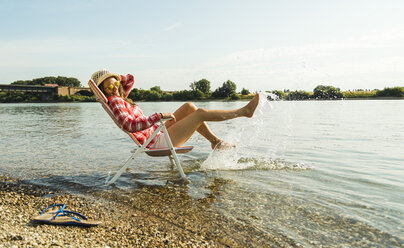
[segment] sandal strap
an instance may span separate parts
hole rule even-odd
[[[59,213],[64,211],[62,210],[66,207],[65,204],[55,204],[50,206],[49,206],[42,211],[40,215],[41,215],[49,209],[54,207],[58,206],[62,207],[55,213]]]
[[[54,214],[51,220],[53,220],[60,216],[64,216],[69,217],[77,221],[80,221],[81,223],[81,219],[86,220],[88,219],[83,215],[79,213],[73,211],[65,210],[65,204],[54,204],[50,206],[49,206],[42,211],[40,215],[42,215],[49,209],[55,207],[60,207]]]
[[[87,218],[83,215],[79,213],[73,211],[65,210],[60,211],[62,212],[57,212],[53,217],[51,220],[56,219],[58,217],[64,216],[69,217],[77,221],[81,222],[80,218],[84,220],[87,220]],[[73,216],[77,216],[79,218],[77,218]]]
[[[88,220],[86,219],[88,218],[83,215],[77,212],[66,210],[62,211],[65,213],[67,213],[67,215],[75,215],[84,220]]]

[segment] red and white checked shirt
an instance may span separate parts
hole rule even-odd
[[[157,123],[160,119],[160,116],[157,112],[149,116],[145,116],[140,108],[136,104],[132,105],[127,102],[118,96],[110,96],[108,99],[108,103],[116,118],[123,129],[133,134],[136,139],[142,144],[146,141],[159,126]],[[130,74],[125,75],[127,76],[121,75],[121,85],[123,86],[126,98],[128,96],[134,83],[134,76]],[[162,132],[161,130],[149,144],[148,147],[150,147],[155,142],[157,138]]]

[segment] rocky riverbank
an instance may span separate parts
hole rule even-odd
[[[42,186],[34,185],[10,178],[0,177],[0,211],[3,215],[0,219],[0,247],[272,247],[289,247],[298,246],[292,241],[285,237],[275,237],[256,229],[249,223],[226,218],[210,207],[219,192],[220,180],[209,186],[212,193],[206,198],[197,200],[189,197],[184,186],[164,186],[142,187],[136,191],[122,192],[116,189],[86,192],[86,196],[68,193]],[[66,209],[82,213],[90,219],[102,221],[100,226],[88,228],[65,226],[39,225],[32,221],[33,217],[39,215],[42,209],[56,203],[66,203]]]

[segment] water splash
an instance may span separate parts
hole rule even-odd
[[[105,184],[107,184],[112,176],[111,175],[111,171],[108,171],[108,172],[107,176],[105,180]]]
[[[272,158],[258,157],[244,157],[236,153],[232,150],[220,151],[216,150],[205,160],[201,167],[202,170],[292,170],[296,171],[312,169],[312,166],[306,165],[302,163],[296,163],[277,158],[277,159]]]
[[[260,97],[265,97],[265,98],[267,102],[272,101],[279,101],[282,99],[279,96],[273,93],[265,92],[260,92],[259,95],[260,93]]]
[[[274,101],[280,100],[277,95],[270,93],[260,93],[260,102],[252,119],[247,120],[236,120],[232,123],[234,127],[230,133],[225,137],[223,137],[226,141],[233,144],[237,144],[237,148],[226,150],[216,150],[212,151],[206,160],[202,163],[201,168],[203,170],[241,170],[260,169],[264,170],[293,169],[302,170],[310,168],[302,164],[285,161],[278,158],[273,154],[278,151],[267,150],[270,148],[260,146],[259,143],[264,139],[268,140],[272,137],[263,137],[260,131],[264,129],[263,127],[268,124],[268,117],[274,108],[273,100]]]

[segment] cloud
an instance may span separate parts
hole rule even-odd
[[[135,44],[130,40],[107,40],[94,38],[60,37],[43,39],[9,40],[0,39],[0,75],[5,82],[49,75],[72,75],[85,82],[91,72],[104,67],[124,73],[134,73],[137,77],[137,82],[144,88],[150,88],[148,84],[157,84],[166,90],[181,89],[187,88],[190,82],[204,78],[210,80],[214,89],[227,80],[235,81],[239,89],[244,88],[251,90],[292,89],[301,89],[310,90],[320,83],[329,83],[344,89],[365,88],[384,88],[388,82],[396,82],[404,77],[404,44],[404,30],[397,29],[380,32],[376,31],[363,36],[350,37],[332,42],[302,44],[291,46],[267,47],[235,51],[219,56],[209,56],[205,60],[197,56],[181,55],[191,62],[186,64],[178,60],[178,56],[166,51],[162,52],[150,49],[152,44],[140,43]],[[170,31],[183,25],[177,22],[164,30]]]
[[[291,46],[286,46],[267,48],[263,48],[247,50],[237,51],[206,61],[205,65],[213,67],[257,63],[264,63],[288,60],[301,58],[312,59],[317,58],[343,55],[345,53],[356,52],[360,50],[366,50],[373,51],[377,49],[402,49],[404,46],[404,29],[394,29],[381,32],[375,31],[369,34],[362,36],[348,38],[339,42],[318,43],[314,43]]]
[[[182,22],[177,22],[165,28],[164,31],[169,32],[167,31],[171,31],[178,28],[179,27],[183,25]]]
[[[210,79],[213,90],[227,80],[233,80],[237,85],[239,90],[244,87],[250,90],[296,89],[311,90],[317,85],[322,83],[334,85],[343,89],[368,88],[383,88],[388,83],[404,77],[404,73],[399,68],[404,68],[404,32],[396,30],[381,32],[376,32],[361,36],[345,38],[340,41],[264,48],[236,51],[216,57],[210,57],[205,60],[173,68],[172,66],[161,64],[152,70],[136,71],[141,82],[155,82],[167,90],[178,89],[184,89],[190,82],[204,78]]]

